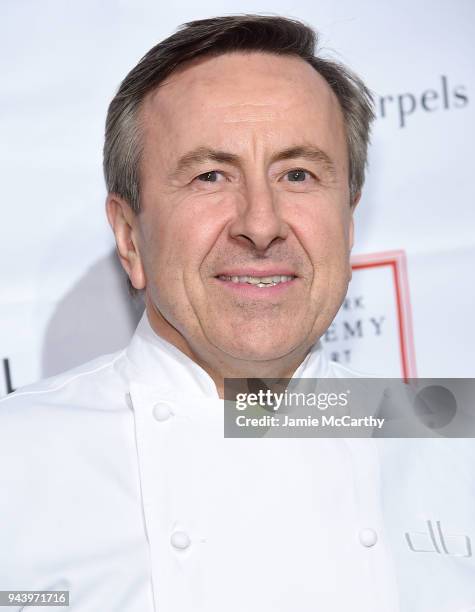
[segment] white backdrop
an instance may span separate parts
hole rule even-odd
[[[140,305],[131,304],[114,253],[114,245],[104,212],[105,190],[100,166],[106,108],[123,76],[152,45],[173,32],[179,24],[193,19],[239,12],[275,13],[303,19],[319,30],[324,53],[349,65],[364,78],[376,97],[378,118],[375,125],[366,188],[356,214],[355,255],[366,265],[356,269],[347,302],[324,340],[334,356],[358,369],[390,375],[408,374],[431,377],[474,377],[475,233],[474,163],[473,159],[475,83],[475,4],[470,0],[443,0],[425,1],[303,0],[192,2],[163,3],[150,0],[61,2],[4,0],[0,5],[1,76],[0,163],[2,179],[0,337],[0,394],[126,345],[140,313]]]

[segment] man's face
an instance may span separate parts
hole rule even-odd
[[[349,256],[352,239],[352,220],[348,182],[348,160],[343,118],[337,99],[324,79],[302,59],[259,53],[232,53],[213,58],[202,58],[172,74],[168,80],[146,98],[142,111],[145,131],[140,180],[142,211],[138,218],[140,252],[146,280],[147,299],[154,309],[159,329],[183,338],[196,354],[209,351],[224,360],[266,361],[281,358],[308,348],[327,330],[345,295],[350,275]]]

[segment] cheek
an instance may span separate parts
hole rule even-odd
[[[312,263],[327,268],[344,265],[348,261],[350,247],[349,234],[350,228],[349,215],[345,212],[335,202],[328,205],[321,205],[301,215],[299,225],[299,234],[301,242],[307,252]]]
[[[189,282],[196,278],[201,265],[218,238],[223,226],[223,222],[217,212],[218,205],[211,203],[207,206],[199,205],[195,202],[180,202],[161,214],[157,214],[146,221],[145,240],[145,268],[149,278],[153,278],[156,284],[160,287],[161,280],[166,278],[168,283],[178,283]]]

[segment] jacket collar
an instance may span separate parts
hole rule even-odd
[[[205,370],[176,347],[155,333],[150,324],[145,311],[126,350],[126,356],[133,380],[150,386],[157,387],[171,394],[175,392],[185,393],[217,399],[218,395],[214,381]],[[311,349],[295,372],[292,378],[317,378],[328,377],[329,367],[329,362],[319,340]]]

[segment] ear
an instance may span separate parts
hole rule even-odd
[[[361,191],[356,193],[356,194],[352,200],[350,206],[351,212],[351,216],[349,230],[349,239],[350,251],[352,250],[354,242],[354,212],[359,201],[361,197]]]
[[[353,213],[355,209],[360,200],[362,191],[358,191],[355,195],[351,201],[350,206],[350,208],[352,209]]]
[[[352,213],[349,224],[349,249],[350,253],[351,253],[354,243],[354,218]]]
[[[131,283],[135,289],[140,290],[145,288],[146,282],[143,265],[138,246],[138,230],[137,215],[131,208],[127,201],[115,194],[109,194],[106,201],[106,210],[109,223],[115,236],[117,251],[121,264],[128,275]]]
[[[354,212],[359,201],[361,196],[361,192],[357,192],[351,202],[350,207],[350,213],[351,215],[349,223],[349,252],[348,256],[350,257],[354,242]],[[352,268],[350,262],[349,269],[349,283],[352,278]]]

